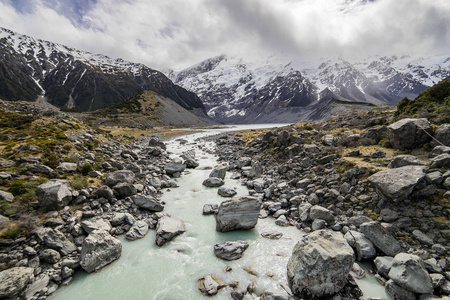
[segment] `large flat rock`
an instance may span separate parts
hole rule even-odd
[[[156,232],[156,239],[155,241],[157,246],[162,246],[166,243],[171,240],[175,237],[185,232],[186,231],[184,223],[180,220],[167,216],[162,216],[158,221]]]
[[[394,201],[401,201],[406,199],[412,192],[414,188],[425,176],[428,168],[424,166],[406,166],[398,168],[377,172],[369,177],[368,181],[374,185],[379,195],[384,197],[389,200]]]

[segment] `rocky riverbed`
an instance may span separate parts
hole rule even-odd
[[[123,243],[116,236],[123,235],[131,242],[144,238],[152,231],[156,247],[166,247],[184,237],[191,239],[190,232],[194,222],[166,210],[173,200],[164,198],[163,191],[177,189],[182,178],[201,174],[204,190],[224,197],[219,202],[203,200],[203,213],[216,216],[195,216],[208,219],[215,224],[209,228],[214,232],[244,231],[244,237],[262,222],[273,224],[272,230],[257,233],[259,237],[282,245],[292,245],[289,255],[279,261],[274,269],[281,267],[284,275],[279,277],[277,272],[266,278],[258,277],[251,266],[245,267],[246,274],[257,277],[251,282],[233,280],[233,267],[224,267],[223,274],[194,274],[199,280],[195,298],[225,290],[232,299],[279,299],[325,297],[359,298],[361,293],[353,281],[364,273],[354,262],[374,263],[376,278],[383,284],[394,299],[440,299],[450,294],[450,267],[448,258],[450,167],[449,129],[444,125],[433,131],[424,120],[406,120],[386,126],[380,118],[363,122],[352,116],[311,126],[298,125],[252,133],[226,133],[192,143],[192,148],[170,155],[164,142],[154,137],[127,144],[98,139],[93,132],[77,133],[70,137],[86,149],[70,162],[62,162],[53,168],[43,164],[40,156],[18,156],[14,161],[2,160],[2,166],[21,164],[27,167],[18,171],[4,171],[0,173],[4,184],[23,178],[34,180],[43,173],[47,179],[35,188],[36,201],[28,206],[39,211],[39,222],[34,222],[30,233],[0,240],[0,298],[45,299],[59,287],[70,283],[76,270],[81,269],[89,273],[99,271],[123,256]],[[237,270],[242,257],[251,252],[256,261],[269,259],[254,252],[260,243],[230,236],[206,249],[220,260],[234,262]],[[75,187],[69,175],[84,168],[88,164],[96,168],[86,171],[92,182],[89,186]],[[218,161],[206,168],[199,164],[198,153],[217,156]],[[0,196],[12,209],[16,196],[3,189]],[[25,214],[10,213],[0,219],[3,227]],[[278,240],[288,228],[295,240]],[[263,288],[265,280],[278,289]],[[57,119],[68,126],[77,125],[67,120]],[[433,145],[430,135],[444,145]],[[176,143],[184,146],[188,141],[179,138]],[[375,146],[380,142],[396,149]],[[230,199],[236,188],[241,193]],[[235,187],[241,183],[248,191]],[[187,250],[182,247],[175,252],[182,253]]]

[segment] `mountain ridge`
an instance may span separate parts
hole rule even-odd
[[[197,94],[203,102],[210,117],[225,123],[247,123],[258,122],[259,115],[269,109],[282,111],[287,107],[300,108],[298,116],[285,121],[292,122],[309,119],[304,116],[314,116],[313,109],[318,109],[319,100],[332,98],[347,101],[372,103],[378,105],[395,105],[404,97],[414,98],[425,89],[450,75],[450,57],[445,56],[426,58],[416,58],[407,56],[375,57],[356,60],[347,60],[340,58],[325,58],[313,60],[290,59],[277,55],[248,58],[220,55],[206,60],[178,72],[172,71],[167,74],[174,82]],[[271,118],[265,118],[267,122],[271,122]]]
[[[19,34],[4,28],[0,28],[0,74],[0,81],[5,83],[0,90],[0,97],[10,100],[20,100],[33,101],[39,96],[43,96],[51,104],[61,108],[75,108],[85,111],[91,111],[112,103],[116,103],[126,99],[143,90],[152,90],[176,102],[187,110],[204,109],[202,102],[196,95],[172,83],[165,75],[142,64],[128,62],[121,59],[113,59],[101,54],[94,54],[54,43]]]

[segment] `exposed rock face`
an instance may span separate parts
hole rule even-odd
[[[100,269],[107,265],[116,260],[121,256],[122,246],[121,242],[117,239],[112,236],[107,232],[102,230],[96,230],[91,232],[87,238],[83,241],[81,253],[81,259],[80,264],[82,268],[86,271],[90,273]]]
[[[427,119],[421,118],[423,119],[403,119],[388,126],[388,132],[389,140],[391,144],[395,149],[402,150],[410,150],[414,149],[419,148],[431,140],[432,129]]]
[[[71,201],[72,197],[72,191],[69,184],[66,180],[60,180],[54,179],[46,182],[38,186],[35,191],[36,195],[37,195],[40,206],[47,210],[57,210],[61,209],[65,206]]]
[[[424,264],[421,258],[415,255],[411,254],[403,253],[399,253],[394,257],[393,264],[389,272],[389,277],[398,285],[408,290],[421,294],[428,294],[433,292],[433,287],[431,279],[428,273],[425,268]]]
[[[306,298],[317,297],[321,297],[334,294],[340,291],[346,283],[349,272],[355,260],[352,248],[347,243],[341,233],[327,230],[319,230],[311,233],[304,237],[301,241],[297,243],[289,260],[287,268],[288,281],[291,289],[295,295]]]
[[[216,216],[216,230],[220,232],[225,232],[233,230],[244,230],[254,228],[257,224],[261,202],[258,198],[249,196],[244,196],[242,197],[236,197],[229,200],[224,201],[220,204],[218,212]]]
[[[76,246],[72,242],[68,240],[66,236],[58,230],[50,228],[38,227],[34,232],[35,235],[38,242],[52,249],[59,251],[63,255],[67,255],[77,250]]]
[[[171,240],[175,237],[185,232],[186,231],[184,223],[180,220],[168,216],[164,216],[159,219],[156,231],[156,245],[161,247],[166,243]]]
[[[394,256],[401,251],[401,247],[397,240],[385,229],[377,222],[369,222],[361,225],[360,229],[363,234],[379,249],[384,253],[389,256]]]
[[[219,243],[214,245],[214,247],[215,255],[219,258],[230,261],[240,259],[243,255],[244,251],[248,248],[249,244],[245,241],[232,241]]]
[[[133,183],[134,177],[135,179],[135,175],[132,171],[128,170],[120,170],[108,174],[106,178],[105,179],[105,183],[110,187],[114,187],[116,184],[121,183]]]
[[[379,195],[384,197],[392,201],[400,201],[404,200],[412,193],[413,189],[425,176],[428,168],[424,166],[406,166],[399,168],[377,172],[368,178],[368,181],[374,185]]]
[[[147,222],[143,221],[136,221],[130,229],[126,234],[126,238],[130,240],[134,240],[142,238],[146,235],[149,229]]]
[[[26,286],[32,279],[34,276],[34,268],[22,267],[13,267],[15,268],[8,269],[0,272],[0,299],[17,296]]]
[[[135,195],[131,197],[131,198],[136,205],[137,206],[144,209],[151,211],[158,212],[162,211],[165,207],[159,202],[155,199],[149,196],[141,195]]]

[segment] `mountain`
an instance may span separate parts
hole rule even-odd
[[[221,55],[207,60],[179,72],[170,71],[168,75],[174,82],[197,94],[203,102],[210,117],[224,123],[248,123],[311,120],[318,118],[325,118],[335,110],[323,107],[331,103],[335,106],[344,103],[354,102],[381,105],[395,105],[404,97],[414,97],[429,87],[450,75],[450,57],[414,58],[408,56],[376,57],[352,61],[339,58],[331,58],[316,60],[290,60],[280,56],[243,58]]]
[[[149,68],[144,65],[125,61],[121,59],[113,59],[103,55],[81,51],[62,45],[37,39],[16,33],[7,29],[0,28],[0,98],[7,100],[19,100],[34,101],[41,95],[49,103],[60,108],[74,108],[85,111],[91,111],[103,107],[108,104],[120,102],[144,90],[152,90],[164,97],[171,99],[186,109],[193,110],[204,111],[204,107],[200,99],[194,94],[175,84],[162,73]]]

